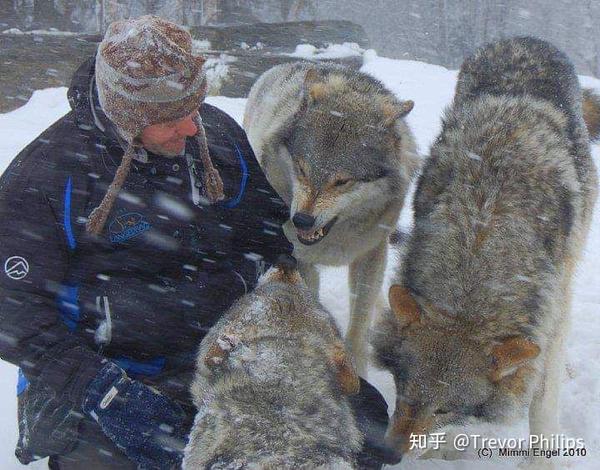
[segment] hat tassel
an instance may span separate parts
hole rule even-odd
[[[124,154],[121,162],[115,174],[115,176],[99,206],[98,206],[91,212],[86,225],[86,230],[89,234],[97,236],[101,234],[117,196],[125,181],[129,173],[133,157],[135,153],[135,148],[131,143]]]
[[[203,165],[203,183],[204,195],[211,204],[225,199],[223,183],[218,170],[213,165],[209,152],[206,136],[201,117],[199,114],[195,119],[195,123],[198,129],[197,134],[197,138],[199,145],[200,158]]]

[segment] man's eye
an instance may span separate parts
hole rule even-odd
[[[447,409],[442,408],[438,408],[434,413],[433,412],[434,416],[440,417],[452,413],[452,411]]]

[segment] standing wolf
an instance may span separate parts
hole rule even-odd
[[[356,393],[359,388],[359,380],[345,352],[338,330],[329,314],[315,300],[296,271],[288,267],[276,267],[265,273],[256,291],[240,299],[206,336],[201,345],[197,360],[197,373],[192,388],[193,399],[199,411],[187,446],[184,467],[191,470],[237,468],[286,469],[355,469],[355,458],[361,448],[362,438],[346,395]]]
[[[389,294],[391,309],[377,326],[373,340],[377,363],[394,374],[397,392],[396,410],[385,440],[397,449],[398,457],[407,450],[410,433],[421,434],[450,425],[465,425],[474,420],[494,421],[509,420],[529,405],[530,434],[558,433],[558,392],[561,372],[564,367],[563,345],[569,322],[571,276],[587,235],[596,194],[597,176],[590,155],[589,135],[582,117],[582,96],[574,69],[565,55],[548,43],[532,38],[517,38],[490,44],[465,61],[460,71],[454,102],[444,115],[442,131],[433,146],[415,192],[415,225],[403,266]],[[598,115],[600,107],[588,99],[586,116]]]
[[[243,122],[250,142],[269,180],[290,208],[290,220],[283,229],[294,246],[294,254],[300,262],[300,271],[310,288],[318,293],[319,277],[315,264],[350,266],[351,313],[347,341],[361,375],[365,375],[367,362],[365,338],[374,304],[380,290],[385,267],[388,236],[395,228],[408,186],[418,164],[413,137],[403,119],[412,109],[413,101],[398,101],[378,80],[338,65],[302,63],[278,65],[265,73],[251,89]]]

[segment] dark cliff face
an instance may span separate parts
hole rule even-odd
[[[156,0],[150,2],[139,0],[119,0],[115,2],[102,2],[95,0],[7,0],[0,3],[0,31],[12,28],[27,30],[55,28],[59,30],[95,34],[101,33],[110,22],[117,19],[145,14],[156,14],[172,21],[192,27],[207,25],[239,25],[252,23],[334,19],[351,21],[363,27],[371,39],[372,46],[382,55],[394,58],[418,60],[457,69],[463,59],[481,45],[497,39],[514,36],[531,35],[550,41],[565,52],[575,64],[578,73],[600,77],[600,37],[596,30],[600,17],[600,2],[562,2],[557,0],[466,0],[459,2],[382,0],[368,3],[363,0]],[[310,42],[304,36],[299,34],[298,42]]]
[[[210,26],[190,27],[193,38],[210,41],[210,51],[203,52],[213,65],[207,65],[207,74],[211,77],[210,69],[227,60],[227,71],[209,84],[209,93],[233,97],[246,97],[256,78],[268,69],[278,64],[298,60],[290,55],[299,43],[309,43],[317,47],[324,47],[330,43],[354,42],[365,49],[369,49],[369,41],[361,26],[347,21],[324,21],[320,22],[264,23],[229,26]],[[0,83],[0,113],[11,111],[25,104],[35,90],[51,87],[68,86],[72,75],[79,65],[94,54],[102,35],[72,34],[25,34],[15,32],[2,34],[3,25],[0,29],[0,68],[2,72]],[[333,60],[356,69],[362,67],[362,56],[358,55]],[[223,53],[227,59],[221,59]]]

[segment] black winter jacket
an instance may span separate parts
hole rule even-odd
[[[193,370],[195,350],[206,332],[233,301],[253,288],[261,272],[281,254],[290,254],[292,249],[280,227],[287,217],[287,210],[262,173],[242,129],[227,114],[204,103],[200,111],[206,130],[211,156],[223,179],[227,200],[210,206],[193,196],[199,180],[191,170],[187,159],[196,154],[194,139],[188,139],[187,157],[167,158],[149,154],[146,163],[135,161],[100,237],[86,236],[85,219],[101,201],[124,153],[114,130],[97,103],[92,58],[77,71],[68,93],[72,111],[55,123],[16,157],[0,179],[0,257],[3,269],[0,273],[0,357],[22,368],[19,391],[42,385],[61,400],[72,402],[77,410],[89,380],[99,371],[101,357],[108,357],[127,371],[128,375],[153,385],[188,409],[192,408],[188,387]]]

